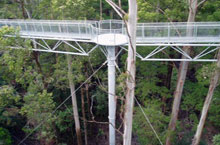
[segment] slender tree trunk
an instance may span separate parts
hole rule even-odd
[[[131,145],[132,132],[133,112],[134,101],[135,83],[135,79],[136,65],[135,67],[136,59],[136,35],[137,15],[137,1],[135,0],[129,0],[128,2],[129,6],[128,25],[129,43],[128,50],[127,67],[127,71],[128,77],[126,83],[127,88],[126,95],[125,105],[124,124],[123,144],[124,145]]]
[[[211,102],[214,92],[215,89],[218,83],[220,74],[220,51],[218,51],[218,58],[217,67],[214,74],[213,75],[211,79],[208,93],[205,101],[204,104],[202,111],[202,112],[199,124],[198,124],[196,133],[193,140],[192,145],[197,145],[199,144],[202,133],[203,128],[205,123],[205,121],[207,117],[208,112]]]
[[[180,65],[178,75],[178,77],[176,89],[174,93],[174,100],[173,104],[172,109],[171,119],[169,123],[168,132],[169,132],[166,141],[166,145],[171,145],[171,134],[176,128],[176,124],[178,117],[179,110],[182,94],[185,81],[188,68],[189,62],[185,61],[183,62],[181,62]],[[197,0],[189,0],[189,10],[188,23],[193,22],[195,21],[195,17],[197,9]],[[187,30],[187,36],[192,36],[193,34],[193,28],[189,25],[188,25]],[[191,50],[191,48],[187,46],[182,49],[188,54],[190,54]],[[185,56],[182,56],[182,59],[185,59]]]
[[[87,126],[86,119],[85,108],[84,95],[84,90],[85,89],[81,88],[81,100],[82,104],[81,105],[82,109],[83,121],[84,127],[84,131],[85,137],[84,135],[85,139],[85,145],[88,145],[87,132]]]
[[[170,90],[171,81],[173,69],[173,62],[168,62],[167,67],[168,71],[166,76],[165,85],[168,90]],[[163,96],[162,99],[163,104],[162,106],[162,110],[165,114],[166,110],[166,100],[167,100],[166,96]]]
[[[89,91],[89,85],[87,82],[85,85],[86,94],[87,102],[88,118],[90,119],[90,104]],[[88,75],[88,71],[86,67],[86,75],[87,79],[89,76]]]
[[[42,80],[44,87],[44,89],[46,89],[48,85],[48,84],[45,80],[45,76],[42,70],[41,63],[40,65],[39,58],[39,52],[35,52],[37,51],[33,52],[32,51],[33,58],[37,66],[38,72],[39,73],[42,75]],[[34,48],[36,48],[36,44],[34,41],[33,44]]]
[[[73,81],[72,70],[72,62],[71,64],[72,60],[71,55],[67,55],[68,72],[68,77],[70,89],[71,89],[72,103],[73,112],[75,124],[75,128],[77,137],[77,141],[78,145],[82,145],[81,133],[80,126],[78,111],[77,103],[76,98],[75,89],[75,85]]]
[[[43,73],[41,65],[39,61],[39,52],[34,51],[33,53],[32,51],[33,59],[34,59],[38,69],[38,71],[42,76],[42,81],[44,85],[45,90],[46,89],[48,85],[45,80],[45,77]],[[32,16],[29,11],[25,8],[25,4],[26,4],[28,3],[24,0],[22,0],[18,2],[20,5],[22,10],[22,14],[24,19],[31,19],[32,17]],[[37,45],[34,41],[33,44],[34,49],[37,49]]]
[[[160,4],[160,0],[157,0],[156,13],[160,14],[159,13],[161,12],[159,12]],[[158,15],[156,19],[156,22],[160,21],[159,20],[159,15]]]
[[[173,70],[174,65],[173,62],[168,62],[168,66],[167,67],[168,71],[166,76],[166,80],[165,84],[166,88],[170,90],[172,76]]]
[[[121,1],[122,0],[118,0],[118,5],[121,9],[122,8]]]
[[[102,20],[102,0],[100,0],[100,20]]]

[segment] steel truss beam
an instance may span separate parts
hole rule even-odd
[[[205,59],[204,57],[218,50],[220,47],[218,44],[216,47],[216,44],[211,44],[206,47],[208,48],[206,48],[193,57],[186,53],[180,46],[176,45],[171,45],[170,48],[174,50],[178,53],[186,57],[185,59],[179,58],[154,58],[155,55],[158,54],[168,48],[169,45],[164,45],[156,47],[156,48],[147,55],[144,57],[137,53],[136,55],[143,61],[186,61],[203,62],[214,62],[218,60],[216,59]],[[189,46],[189,43],[188,45],[185,46]],[[196,49],[195,47],[194,49]]]
[[[87,56],[95,50],[95,49],[100,46],[97,44],[93,47],[87,52],[86,51],[79,42],[75,41],[59,40],[52,40],[57,42],[55,44],[54,46],[49,45],[47,41],[48,39],[47,40],[43,39],[36,39],[30,38],[29,40],[35,44],[36,46],[35,48],[29,49],[31,48],[27,48],[16,46],[9,46],[9,48],[16,49],[24,49],[34,51],[45,52],[56,53],[65,54],[76,55],[83,56]],[[71,49],[70,51],[58,49],[63,45],[67,45],[72,48]],[[72,42],[76,43],[74,44],[70,43]]]
[[[173,47],[175,46],[170,46],[170,48],[174,50],[178,53],[186,57],[186,59],[178,58],[153,58],[153,56],[154,56],[160,52],[161,52],[168,48],[168,46],[159,46],[157,47],[147,55],[143,57],[143,55],[142,55],[137,52],[136,53],[136,57],[140,58],[143,61],[184,61],[201,62],[215,62],[218,60],[216,59],[204,59],[203,57],[207,56],[207,55],[216,51],[220,48],[220,46],[218,47],[210,48],[213,46],[209,46],[198,54],[196,56],[192,57],[184,51],[179,46]],[[127,51],[128,51],[126,47],[120,46],[121,49]]]
[[[137,46],[157,46],[156,48],[147,55],[145,56],[142,54],[136,53],[136,56],[142,60],[143,61],[184,61],[205,62],[214,62],[218,60],[216,59],[205,59],[204,57],[208,55],[209,54],[214,52],[220,48],[220,44],[211,43],[209,44],[181,44],[174,43],[172,44],[164,43],[162,44],[137,44]],[[30,40],[38,47],[29,50],[35,51],[46,52],[56,53],[67,54],[83,56],[87,56],[95,50],[96,48],[100,47],[100,49],[106,57],[108,56],[106,48],[102,47],[97,44],[88,51],[86,51],[78,41],[57,40],[52,40],[56,42],[54,46],[49,45],[47,41],[49,39],[36,39],[30,38]],[[186,57],[185,59],[179,58],[155,58],[154,56],[162,52],[169,48],[170,48],[176,52]],[[201,46],[202,47],[207,46],[207,48],[206,48],[193,57],[188,54],[182,50],[183,45],[184,46],[193,46],[197,47]],[[71,47],[71,51],[64,50],[58,49],[63,45],[67,45]],[[127,51],[127,48],[123,46],[120,46],[121,50],[120,51],[116,56],[117,57],[122,51],[123,50]],[[9,48],[20,49],[26,49],[28,48],[16,47],[11,47]],[[117,64],[115,68],[118,68]],[[73,45],[72,41],[73,42],[75,43]],[[197,48],[192,48],[195,49]]]

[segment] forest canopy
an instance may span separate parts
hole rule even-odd
[[[69,145],[73,144],[98,145],[107,145],[109,137],[108,126],[108,67],[106,64],[106,57],[100,49],[96,49],[88,56],[79,56],[33,51],[25,49],[12,49],[7,46],[19,46],[32,49],[36,47],[35,43],[29,40],[25,40],[19,37],[19,29],[14,29],[10,27],[0,27],[0,144],[9,145],[25,144],[42,145]],[[185,63],[173,61],[142,61],[137,57],[136,64],[136,79],[135,96],[142,107],[143,111],[135,101],[134,106],[132,140],[132,145],[160,145],[159,138],[163,144],[182,145],[187,145],[191,144],[197,129],[206,97],[215,74],[220,71],[216,62],[191,62]],[[0,0],[0,19],[25,19],[48,20],[105,20],[114,19],[121,20],[120,16],[113,9],[105,0]],[[188,0],[137,0],[138,11],[137,16],[137,22],[189,22],[190,4]],[[126,80],[128,76],[126,72],[127,63],[126,61],[128,54],[126,51],[122,51],[116,60],[116,97],[117,101],[116,122],[116,142],[122,145],[123,119],[125,110]],[[220,145],[220,89],[218,79],[217,80],[209,108],[199,145]],[[194,18],[194,22],[216,22],[220,21],[220,0],[198,0]],[[178,112],[174,128],[170,127],[172,116],[172,109],[174,102],[181,70],[185,70],[183,66],[184,64],[186,69],[182,92],[180,95]],[[111,0],[127,13],[129,8],[128,0]],[[165,56],[180,58],[183,57],[170,49],[168,49],[156,57],[161,57]],[[182,48],[191,54],[195,54],[207,48],[202,46]],[[137,52],[147,54],[156,48],[154,47],[137,46]],[[81,46],[86,50],[90,50],[95,44],[79,42],[79,45],[71,43],[75,48]],[[217,59],[218,53],[217,51],[206,56],[208,58],[213,58]],[[49,46],[55,46],[57,43],[51,40],[46,40]],[[13,38],[5,37],[6,34],[15,34],[19,38]],[[67,44],[61,48],[66,51],[72,49]],[[149,122],[147,122],[143,112],[147,115]],[[116,47],[116,53],[120,51],[120,47]],[[125,15],[123,20],[127,20],[127,15]],[[155,130],[155,133],[150,126],[151,124]],[[78,110],[74,113],[74,107]],[[158,133],[158,137],[154,134]]]

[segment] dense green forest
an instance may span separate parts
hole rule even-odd
[[[107,64],[99,69],[106,60],[105,56],[98,48],[89,56],[77,56],[61,54],[39,52],[19,49],[11,49],[6,46],[17,45],[31,48],[35,47],[33,43],[19,38],[12,38],[4,37],[5,34],[12,33],[19,31],[8,27],[0,28],[0,145],[17,145],[26,137],[30,134],[21,145],[71,145],[78,144],[73,112],[73,108],[71,98],[60,107],[56,109],[71,94],[70,87],[74,85],[74,89],[81,87],[75,93],[77,101],[80,124],[80,131],[83,144],[94,145],[107,145],[109,136],[108,131],[108,79]],[[165,144],[167,136],[171,136],[171,141],[173,145],[190,145],[197,129],[205,99],[209,89],[210,81],[214,71],[218,69],[215,62],[190,62],[188,67],[178,115],[178,118],[175,129],[171,131],[168,128],[171,116],[174,94],[177,84],[180,62],[156,62],[142,61],[137,58],[136,67],[136,82],[135,95],[157,133],[163,144]],[[34,19],[57,20],[96,20],[121,19],[117,14],[105,0],[0,0],[0,19]],[[189,13],[189,5],[188,0],[137,0],[138,4],[138,22],[187,22]],[[200,141],[200,145],[220,145],[220,87],[216,86]],[[117,100],[116,128],[118,129],[116,139],[118,145],[122,144],[123,119],[125,94],[126,66],[127,52],[123,51],[117,58],[117,63],[119,67],[117,70],[116,90]],[[149,125],[136,102],[134,108],[132,140],[132,145],[159,145],[160,143]],[[212,21],[220,21],[220,0],[209,0],[205,1],[201,0],[201,5],[198,5],[197,11],[195,17],[195,22]],[[128,10],[128,0],[112,0],[127,12]],[[137,47],[137,52],[144,54],[150,53],[154,47]],[[164,53],[172,57],[181,58],[181,55],[174,52],[169,49]],[[190,53],[195,54],[204,47],[193,47]],[[86,49],[91,49],[94,44],[79,43]],[[207,56],[207,58],[217,58],[217,52]],[[98,69],[100,70],[85,83],[85,80],[94,73]],[[47,40],[49,45],[54,46],[54,41]],[[70,49],[67,45],[63,49]]]

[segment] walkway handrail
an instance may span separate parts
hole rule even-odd
[[[7,25],[7,26],[18,27],[20,28],[20,35],[28,36],[51,37],[64,37],[71,38],[88,39],[92,39],[98,35],[102,34],[111,33],[122,34],[126,35],[126,29],[123,21],[119,20],[90,21],[84,20],[86,21],[78,20],[73,21],[71,20],[28,20],[6,19],[0,19],[0,27]],[[171,23],[137,23],[137,41],[145,43],[146,42],[161,42],[163,41],[172,43],[173,42],[202,42],[203,40],[213,42],[220,42],[220,22],[196,22],[192,23],[180,22],[175,22]],[[187,27],[189,30],[189,26],[192,31],[192,35],[187,36]]]

